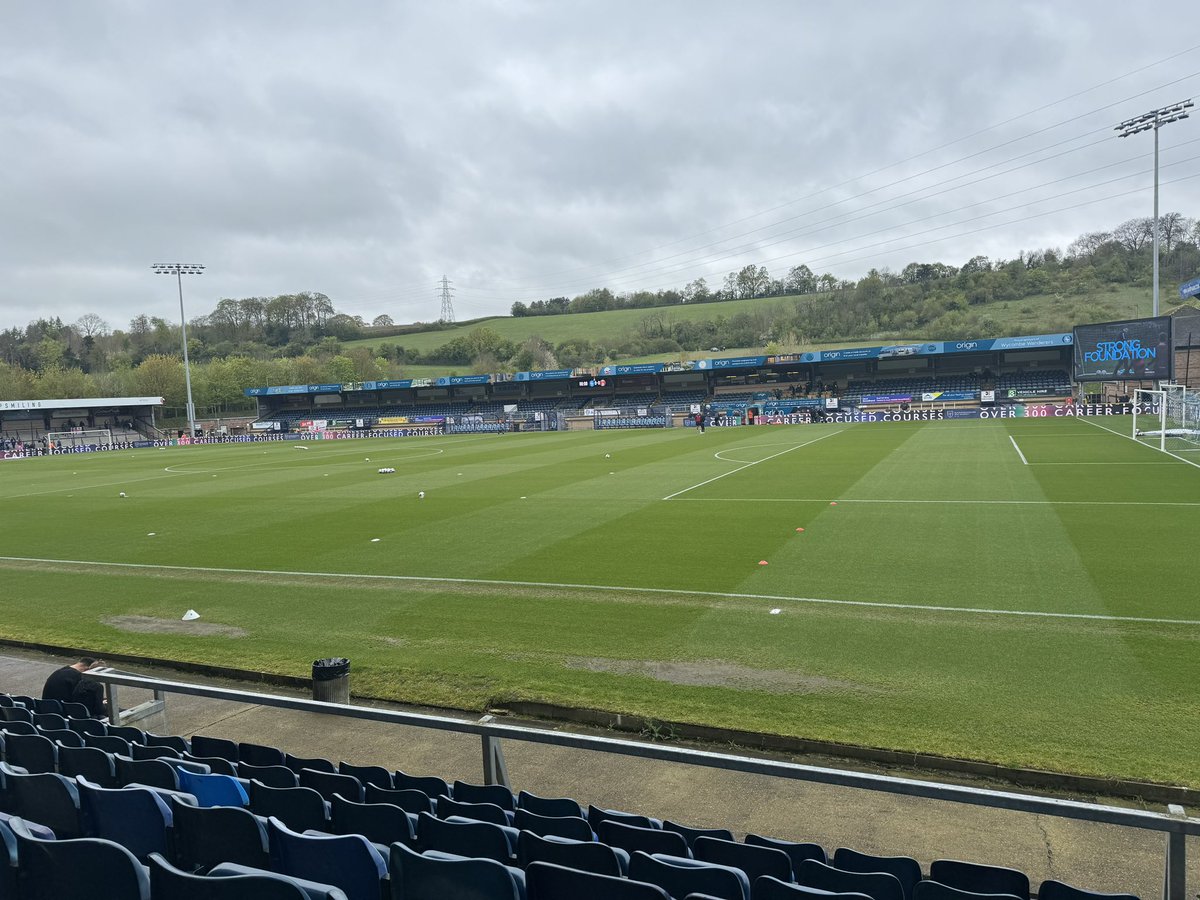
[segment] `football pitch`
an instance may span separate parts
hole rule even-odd
[[[681,721],[1079,773],[1200,785],[1198,552],[1200,548],[1200,469],[1128,440],[1129,419],[1109,418],[726,428],[522,434],[216,445],[65,456],[0,463],[0,637],[305,676],[314,657],[349,656],[356,694],[473,710],[529,699]],[[179,621],[189,607],[201,614],[194,624]]]

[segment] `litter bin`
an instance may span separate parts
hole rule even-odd
[[[312,693],[313,700],[349,704],[349,679],[350,661],[345,657],[316,659],[312,665]]]

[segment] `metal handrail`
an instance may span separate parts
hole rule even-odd
[[[1172,805],[1166,813],[860,772],[702,750],[499,723],[488,716],[476,721],[396,710],[334,703],[147,677],[106,668],[90,669],[87,676],[108,686],[110,709],[119,709],[117,691],[118,685],[155,691],[155,698],[172,693],[481,736],[483,743],[484,774],[486,783],[507,783],[500,741],[504,739],[791,779],[799,781],[1073,819],[1161,832],[1167,835],[1163,900],[1185,900],[1185,836],[1200,836],[1200,819],[1186,816],[1182,807]]]

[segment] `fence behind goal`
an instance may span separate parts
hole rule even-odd
[[[1164,384],[1159,389],[1149,390],[1138,389],[1135,394],[1133,422],[1133,437],[1137,440],[1162,451],[1173,453],[1197,454],[1200,449],[1200,394],[1182,385]]]

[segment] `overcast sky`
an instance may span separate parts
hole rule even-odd
[[[961,263],[977,253],[1007,258],[1152,212],[1152,135],[1118,140],[1111,127],[1123,119],[1200,93],[1200,33],[1194,0],[1163,0],[1146,16],[1122,1],[873,3],[524,0],[481,2],[197,2],[0,0],[0,328],[55,314],[68,322],[92,311],[120,329],[137,313],[178,318],[176,286],[148,268],[159,261],[205,263],[207,272],[184,283],[189,318],[209,312],[218,299],[319,290],[342,312],[405,321],[437,319],[436,283],[444,274],[454,283],[457,318],[507,312],[513,301],[577,294],[604,285],[615,291],[676,287],[703,275],[715,287],[726,272],[756,262],[778,277],[799,263],[846,278],[916,260]],[[1162,209],[1200,217],[1200,119],[1200,115],[1162,129]]]

